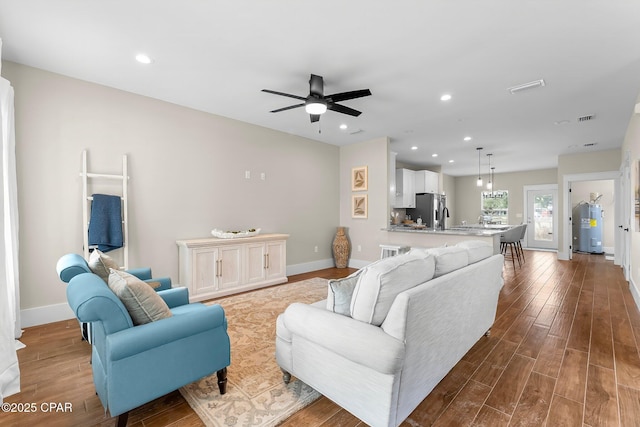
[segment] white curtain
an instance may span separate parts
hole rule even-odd
[[[8,396],[20,392],[20,375],[16,348],[17,340],[21,335],[21,329],[19,317],[18,242],[18,222],[17,185],[15,151],[14,104],[14,94],[13,89],[9,81],[0,76],[0,134],[2,146],[1,156],[2,202],[0,230],[0,237],[3,241],[0,245],[0,403]],[[2,42],[0,39],[0,61]]]

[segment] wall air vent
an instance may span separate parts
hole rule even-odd
[[[587,115],[579,117],[578,117],[577,121],[579,122],[583,122],[593,120],[595,117],[595,115]]]

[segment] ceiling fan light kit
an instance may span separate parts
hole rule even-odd
[[[309,100],[305,102],[305,110],[308,114],[315,115],[319,115],[324,114],[327,110],[327,106],[326,102],[323,102],[319,100]]]
[[[372,95],[370,89],[364,89],[333,94],[324,96],[324,84],[322,76],[311,74],[309,82],[309,95],[306,97],[265,89],[261,90],[264,92],[297,99],[305,102],[293,105],[270,111],[275,113],[305,106],[305,110],[310,116],[311,123],[319,121],[320,115],[329,110],[348,115],[358,117],[361,112],[337,103],[344,101]]]

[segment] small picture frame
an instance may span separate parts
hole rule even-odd
[[[367,194],[357,194],[352,196],[352,218],[368,218],[368,199]]]
[[[362,166],[360,167],[354,167],[352,170],[352,191],[368,191],[368,166]]]

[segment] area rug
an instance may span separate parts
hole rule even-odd
[[[231,364],[228,370],[227,394],[220,395],[215,374],[180,389],[181,393],[207,427],[276,426],[293,414],[320,397],[319,393],[294,377],[288,385],[283,382],[282,373],[275,360],[275,332],[276,318],[293,302],[313,303],[327,297],[327,280],[318,278],[271,287],[242,294],[221,298],[212,302],[222,305],[226,314],[231,345]]]

